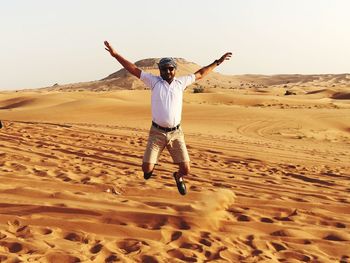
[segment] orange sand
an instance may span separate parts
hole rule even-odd
[[[346,89],[315,89],[311,92],[301,85],[293,88],[300,93],[294,96],[283,96],[278,88],[219,90],[209,93],[196,94],[188,93],[184,97],[183,125],[192,163],[192,173],[187,179],[188,195],[182,197],[178,193],[171,174],[176,169],[166,151],[162,155],[154,177],[145,182],[140,166],[150,124],[150,92],[145,90],[98,92],[62,92],[52,91],[0,92],[0,116],[5,127],[0,130],[0,262],[175,262],[350,262],[350,99]]]

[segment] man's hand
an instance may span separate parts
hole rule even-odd
[[[221,58],[217,60],[217,65],[219,65],[226,60],[229,60],[231,58],[232,54],[231,52],[228,52],[224,54]]]
[[[105,49],[109,52],[111,56],[115,57],[116,55],[117,54],[109,43],[108,41],[104,41],[104,43],[106,47]]]
[[[141,76],[141,69],[140,69],[134,64],[130,62],[124,58],[114,50],[108,41],[104,41],[105,48],[110,54],[113,57],[128,71],[133,75],[140,79]]]
[[[231,58],[232,54],[231,52],[228,52],[224,54],[220,59],[216,60],[207,66],[204,67],[200,69],[196,72],[194,73],[195,77],[195,80],[197,80],[201,79],[209,73],[217,66],[219,65],[226,60],[228,60]]]

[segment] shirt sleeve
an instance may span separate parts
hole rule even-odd
[[[149,73],[142,71],[141,73],[140,80],[144,82],[146,86],[150,88],[151,89],[153,89],[154,85],[159,81],[158,77],[155,76]]]
[[[178,78],[182,83],[183,89],[184,91],[186,88],[186,87],[194,83],[195,81],[195,76],[194,74],[190,74],[188,75],[182,76]]]

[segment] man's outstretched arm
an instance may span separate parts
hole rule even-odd
[[[140,78],[141,74],[141,69],[139,69],[136,65],[122,57],[121,55],[116,52],[108,42],[109,41],[105,41],[104,43],[106,47],[105,49],[110,53],[110,55],[114,57],[125,69],[138,78]]]
[[[212,70],[226,60],[228,60],[231,58],[232,54],[231,52],[228,52],[224,54],[220,59],[216,60],[212,63],[207,66],[204,67],[200,69],[196,72],[194,73],[195,75],[195,79],[198,80],[202,78],[212,71]]]

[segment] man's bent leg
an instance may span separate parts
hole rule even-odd
[[[179,178],[185,176],[187,176],[190,172],[190,162],[183,162],[179,163],[178,179]]]
[[[174,172],[173,176],[176,182],[177,187],[180,194],[185,195],[186,193],[186,188],[185,183],[183,179],[183,177],[189,174],[190,170],[190,160],[187,149],[186,144],[184,139],[184,135],[181,128],[180,129],[174,132],[171,139],[167,145],[167,147],[173,159],[174,163],[178,164],[179,168],[178,172]]]
[[[166,139],[165,141],[166,136],[162,133],[156,130],[152,127],[150,131],[150,132],[146,149],[144,154],[142,166],[142,169],[144,173],[144,179],[149,179],[152,175],[155,166],[158,162],[159,157],[161,153],[165,147],[166,143]]]
[[[190,163],[188,162],[182,162],[180,163],[179,164],[179,170],[178,172],[174,172],[173,176],[174,176],[177,185],[178,191],[179,191],[181,195],[185,195],[187,192],[185,183],[183,179],[183,176],[185,176],[189,174],[190,170]]]
[[[144,162],[142,164],[142,169],[144,173],[148,173],[153,172],[153,170],[155,166],[156,165],[152,163],[148,163]]]
[[[155,165],[156,164],[148,163],[143,162],[142,167],[142,169],[144,173],[144,179],[147,180],[152,176]]]

